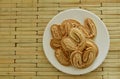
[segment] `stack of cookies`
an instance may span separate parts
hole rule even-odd
[[[98,54],[98,48],[94,41],[93,40],[97,33],[96,27],[95,24],[92,19],[88,18],[84,21],[84,25],[80,24],[81,23],[76,20],[72,19],[70,19],[64,20],[60,25],[58,24],[54,24],[51,26],[51,30],[52,38],[50,42],[50,46],[55,50],[55,56],[59,63],[65,66],[69,66],[71,65],[77,68],[85,68],[91,65],[94,61]]]

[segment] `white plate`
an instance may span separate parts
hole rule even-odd
[[[100,19],[100,18],[93,13],[90,12],[85,10],[79,9],[68,9],[70,10],[66,10],[62,12],[61,12],[54,17],[52,19],[47,25],[47,26],[44,32],[43,39],[43,48],[46,56],[51,64],[59,70],[65,73],[71,74],[74,75],[78,75],[87,73],[92,71],[98,67],[104,60],[107,55],[109,48],[109,44],[110,40],[109,39],[109,35],[107,29],[105,25]],[[52,38],[51,35],[50,28],[52,24],[61,24],[62,21],[66,19],[73,19],[78,20],[82,25],[83,23],[86,18],[90,18],[95,22],[97,30],[97,37],[96,35],[95,41],[98,47],[99,51],[99,53],[96,59],[92,65],[87,68],[83,69],[78,69],[74,67],[71,66],[67,67],[69,66],[64,66],[59,63],[56,59],[54,55],[54,51],[50,46],[50,39]]]

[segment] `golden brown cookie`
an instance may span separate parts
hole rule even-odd
[[[77,44],[75,41],[68,37],[66,37],[61,40],[61,44],[63,49],[69,52],[71,52],[75,50],[76,50]]]
[[[64,36],[68,36],[69,32],[70,32],[71,28],[78,27],[81,25],[78,21],[72,19],[69,19],[65,20],[62,22],[60,27],[62,35]]]
[[[71,65],[77,68],[83,68],[82,65],[83,64],[82,57],[82,52],[80,51],[75,51],[71,53],[70,58]]]
[[[60,25],[54,24],[51,26],[51,33],[53,38],[56,39],[60,40],[62,37],[62,35],[60,29],[59,30]]]
[[[85,37],[83,33],[80,29],[76,28],[72,28],[69,34],[69,37],[73,39],[77,44],[78,46],[78,48],[81,52],[85,47],[86,41]]]
[[[72,19],[68,19],[72,26],[72,27],[76,27],[77,28],[81,25],[80,22],[79,22],[76,20]]]
[[[84,68],[90,66],[94,61],[98,54],[98,48],[96,44],[91,40],[87,40],[86,43],[86,47],[84,51],[83,52],[82,58],[83,60]]]
[[[68,21],[70,20],[64,20],[60,26],[60,29],[63,37],[64,35],[64,37],[68,36],[70,29],[71,31],[72,26],[70,22]]]
[[[87,40],[86,43],[86,48],[82,51],[76,50],[71,53],[70,57],[70,61],[73,66],[77,68],[81,68],[79,69],[84,68],[85,68],[91,65],[94,61],[97,56],[98,52],[98,49],[95,43],[91,40]]]
[[[92,19],[88,18],[84,21],[85,26],[84,26],[87,32],[86,33],[86,37],[92,39],[96,36],[97,32],[96,26]]]
[[[87,39],[89,35],[86,29],[86,28],[82,25],[78,27],[83,33],[83,34]]]
[[[72,52],[67,51],[61,47],[61,49],[64,53],[66,56],[67,57],[69,58],[71,53]]]
[[[85,50],[90,47],[94,50],[95,54],[96,57],[98,54],[98,48],[94,41],[90,39],[87,39],[86,42],[86,48],[83,50]]]
[[[83,35],[82,31],[77,28],[72,28],[69,34],[69,35],[74,41],[78,43],[82,42],[85,38]]]
[[[61,47],[61,40],[53,39],[51,39],[50,44],[50,45],[53,49],[57,49]]]
[[[56,49],[55,51],[55,55],[60,64],[64,65],[65,66],[69,66],[70,64],[69,57],[66,56],[64,52],[60,49]]]

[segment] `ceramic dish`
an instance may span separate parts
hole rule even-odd
[[[66,73],[74,75],[78,75],[87,73],[92,71],[96,69],[104,60],[107,55],[109,48],[109,41],[110,43],[109,35],[107,29],[105,25],[98,16],[93,13],[92,12],[81,9],[68,9],[70,10],[66,10],[61,12],[52,18],[50,22],[48,23],[44,32],[43,39],[43,46],[44,52],[50,63],[59,70],[65,73]],[[83,21],[87,18],[91,18],[95,23],[97,30],[97,35],[95,39],[96,40],[94,40],[98,47],[99,51],[99,53],[97,57],[93,63],[93,64],[88,67],[83,69],[79,69],[72,66],[64,66],[59,63],[56,58],[54,54],[54,50],[50,47],[50,41],[52,37],[51,34],[50,28],[52,24],[61,24],[62,21],[66,19],[74,19],[78,21],[82,24],[85,22]]]

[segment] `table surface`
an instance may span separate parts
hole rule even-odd
[[[0,0],[0,79],[120,79],[120,0]],[[59,12],[71,8],[80,8],[88,10],[94,13],[100,17],[106,25],[110,35],[110,47],[109,52],[104,62],[95,70],[94,71],[87,74],[83,75],[74,76],[66,74],[58,70],[51,65],[44,54],[43,50],[42,39],[44,30],[47,24],[51,19],[53,17]]]

